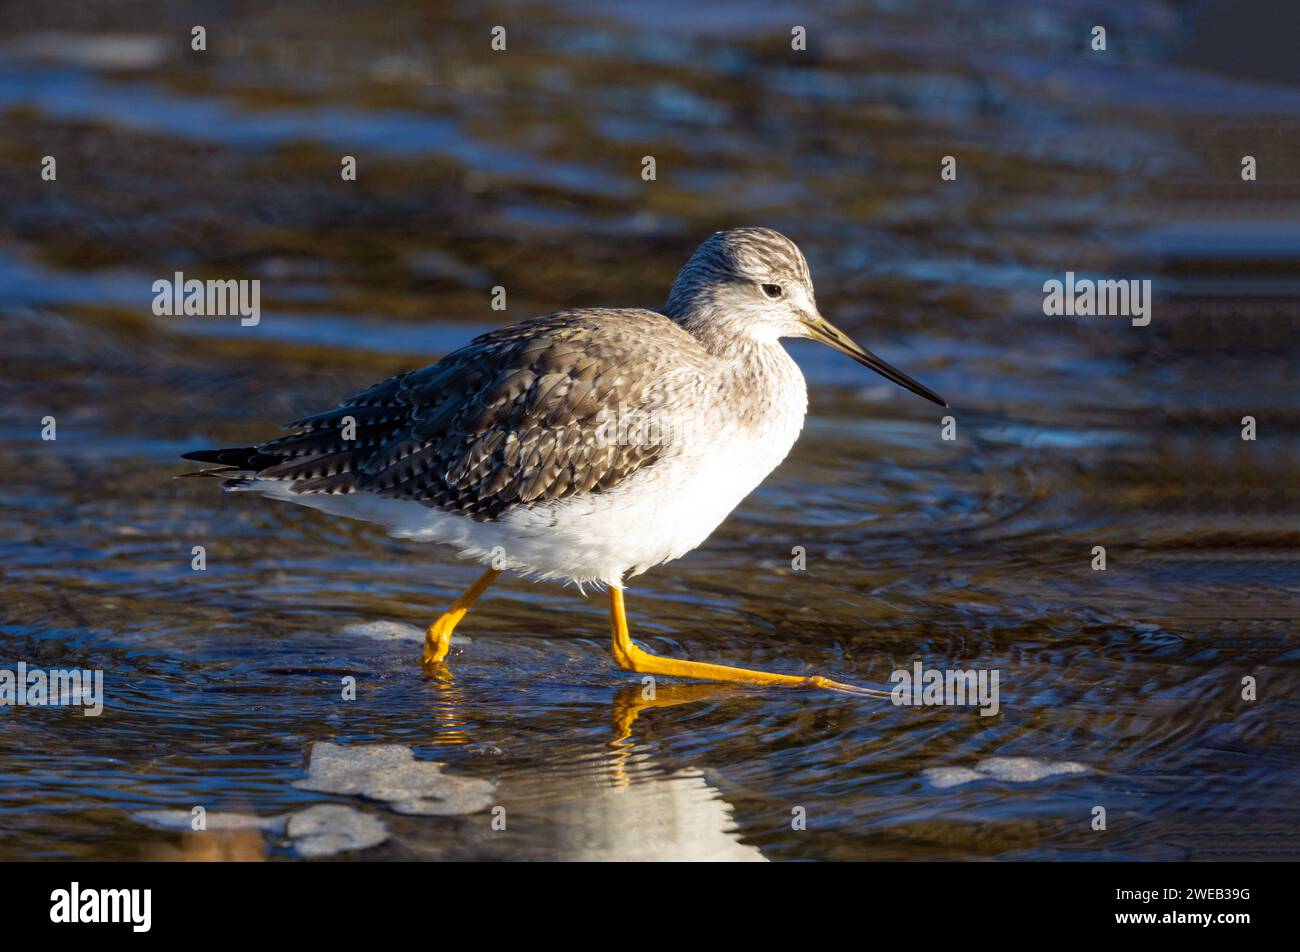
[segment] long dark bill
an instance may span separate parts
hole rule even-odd
[[[824,319],[819,316],[815,319],[804,321],[812,338],[830,346],[895,383],[943,407],[948,407],[946,400],[936,393],[859,345]]]

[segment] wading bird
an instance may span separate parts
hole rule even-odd
[[[488,333],[426,368],[395,375],[327,410],[288,424],[291,433],[254,446],[193,452],[184,457],[216,465],[193,475],[220,476],[229,490],[248,491],[385,526],[393,536],[447,544],[490,568],[427,631],[423,662],[431,672],[444,662],[456,624],[501,571],[608,588],[614,661],[625,670],[658,675],[880,694],[817,676],[795,676],[661,657],[639,648],[629,637],[622,594],[625,580],[697,548],[737,505],[786,457],[804,423],[808,399],[802,373],[779,342],[783,337],[818,339],[916,394],[946,407],[942,398],[849,339],[819,314],[805,257],[793,242],[769,228],[743,228],[715,233],[696,250],[679,274],[662,311],[594,308],[566,310]]]

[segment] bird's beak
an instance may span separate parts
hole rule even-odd
[[[858,345],[819,314],[802,320],[808,331],[808,336],[832,347],[897,384],[943,407],[948,407],[947,401],[936,393],[890,365],[866,349]]]

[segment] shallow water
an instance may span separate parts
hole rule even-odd
[[[391,838],[350,858],[1131,859],[1296,858],[1300,853],[1300,555],[1296,293],[1300,291],[1298,77],[1214,57],[1215,7],[1115,3],[1107,57],[1086,52],[1093,5],[948,4],[906,12],[887,2],[809,18],[810,51],[791,55],[783,19],[687,4],[529,5],[505,16],[509,52],[491,55],[485,22],[410,2],[386,19],[279,2],[208,17],[209,52],[191,54],[165,5],[62,17],[33,7],[0,25],[0,436],[1,666],[102,668],[107,698],[99,718],[60,708],[0,707],[0,858],[207,857],[206,846],[132,818],[145,810],[233,810],[275,817],[325,801],[382,816]],[[713,229],[763,223],[791,235],[809,256],[822,310],[840,327],[951,400],[957,439],[941,439],[941,411],[823,347],[791,345],[810,382],[810,419],[792,455],[697,552],[636,579],[627,596],[634,634],[657,653],[886,686],[895,668],[982,668],[1000,672],[999,714],[713,685],[660,683],[655,704],[609,660],[603,597],[520,580],[498,583],[463,623],[448,678],[422,676],[417,639],[375,636],[375,622],[427,625],[478,573],[445,551],[390,539],[372,528],[178,479],[181,451],[254,440],[387,374],[432,360],[491,326],[571,305],[658,305],[686,255]],[[457,775],[492,780],[506,816],[406,817],[368,800],[300,788],[312,742],[405,745]],[[1041,284],[1065,273],[1153,280],[1153,321],[1043,316]],[[154,317],[150,284],[173,274],[262,279],[262,320]],[[225,855],[289,858],[290,845],[254,834]],[[339,155],[358,155],[359,181],[339,181]],[[958,181],[939,182],[939,157],[958,156]],[[1259,157],[1260,181],[1240,182],[1244,153]],[[488,307],[495,284],[509,288],[508,313]],[[42,155],[58,158],[57,182],[37,177]],[[642,155],[657,156],[658,181],[640,181]],[[207,571],[190,570],[192,546],[206,547]],[[57,418],[57,441],[39,439],[44,416]],[[1239,438],[1245,415],[1257,419],[1258,439]]]

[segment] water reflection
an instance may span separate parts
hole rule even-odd
[[[627,786],[630,782],[626,764],[637,746],[631,739],[638,717],[646,710],[672,707],[706,699],[717,700],[742,689],[732,685],[707,683],[655,685],[652,677],[640,686],[626,686],[618,691],[613,701],[611,714],[612,738],[608,745],[615,750],[610,762],[611,780],[615,786]]]
[[[490,812],[456,818],[386,817],[393,839],[361,855],[377,858],[659,857],[888,859],[1293,857],[1297,817],[1300,578],[1296,220],[1294,86],[1224,63],[1203,5],[1112,4],[1102,11],[1123,38],[1103,64],[1085,53],[1069,6],[948,4],[943,12],[871,2],[809,12],[809,55],[792,59],[780,12],[660,2],[607,4],[598,23],[568,4],[536,4],[508,54],[487,60],[477,13],[398,0],[381,30],[368,16],[283,1],[213,14],[209,30],[230,40],[191,57],[158,4],[57,24],[38,6],[0,24],[0,328],[0,463],[7,505],[0,509],[0,662],[103,669],[104,716],[0,707],[0,857],[105,859],[192,848],[129,819],[140,810],[227,809],[282,816],[333,799],[296,788],[311,743],[399,744],[498,786],[508,827],[492,830]],[[792,456],[697,553],[635,581],[632,630],[659,654],[884,686],[897,665],[999,669],[1003,702],[998,717],[807,693],[658,682],[654,697],[609,662],[604,608],[556,587],[504,580],[462,625],[446,680],[424,680],[417,635],[473,578],[446,554],[266,501],[224,498],[171,477],[194,444],[242,443],[389,374],[427,362],[487,327],[568,305],[659,305],[685,254],[714,228],[760,223],[786,231],[808,252],[821,308],[834,323],[952,399],[957,440],[939,439],[941,416],[824,348],[791,347],[810,381],[811,418]],[[175,273],[261,279],[263,320],[257,328],[154,318],[149,284]],[[1152,325],[1045,318],[1041,283],[1069,271],[1153,280]],[[987,764],[1085,765],[1029,782]],[[416,641],[357,636],[353,624],[413,625]],[[1247,141],[1265,174],[1253,184],[1239,178]],[[1097,803],[1113,819],[1104,837],[1088,826]],[[358,156],[358,180],[339,179],[340,155]],[[944,154],[958,157],[957,181],[937,177]],[[58,157],[57,181],[36,176],[44,155]],[[638,177],[646,153],[657,155],[658,181]],[[495,285],[509,289],[508,311],[490,310]],[[193,545],[208,550],[207,572],[190,570]],[[44,417],[57,419],[57,441],[38,438]],[[1257,420],[1257,440],[1240,439],[1243,416]],[[1090,568],[1094,546],[1106,547],[1107,571]],[[356,701],[341,699],[342,678],[357,678]],[[793,808],[807,809],[808,829],[790,829]],[[215,855],[257,855],[248,842]]]

